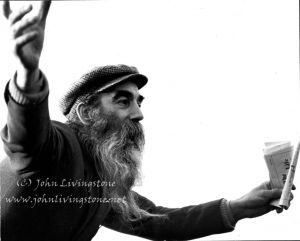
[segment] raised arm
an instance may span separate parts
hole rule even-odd
[[[47,158],[41,158],[42,149],[46,146],[49,141],[49,136],[53,135],[49,114],[47,101],[48,91],[48,86],[47,82],[39,69],[39,62],[43,46],[45,26],[47,14],[50,6],[50,1],[41,1],[38,14],[33,15],[32,10],[32,5],[28,5],[16,11],[12,11],[8,0],[2,3],[3,14],[7,18],[10,31],[10,40],[12,52],[15,60],[16,73],[8,84],[5,93],[5,98],[8,108],[7,124],[1,132],[1,136],[4,143],[5,150],[11,161],[11,165],[14,170],[20,173],[29,172],[38,167],[32,163],[42,163]]]

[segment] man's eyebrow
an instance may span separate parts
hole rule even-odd
[[[122,97],[133,98],[133,94],[131,92],[124,90],[118,90],[117,92],[116,90],[114,97],[112,98],[116,99],[120,97]]]

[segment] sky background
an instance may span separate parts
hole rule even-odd
[[[299,37],[299,1],[269,0],[127,0],[105,0],[100,1],[56,1],[52,4],[48,18],[45,42],[40,65],[50,83],[50,113],[52,119],[65,121],[58,107],[58,101],[71,83],[92,67],[110,64],[125,64],[135,66],[149,78],[149,83],[141,92],[146,98],[142,107],[145,118],[142,122],[145,128],[146,144],[142,167],[143,173],[142,183],[134,189],[160,206],[179,207],[206,202],[224,197],[228,199],[238,198],[268,179],[268,172],[263,156],[264,141],[293,140],[300,136]],[[294,200],[289,210],[279,215],[275,212],[253,220],[243,220],[238,223],[234,232],[206,237],[210,240],[275,239],[299,239],[300,211],[300,194],[296,190]],[[2,81],[0,90],[3,94],[6,81],[15,73],[8,43],[6,20],[0,17],[0,77]],[[124,240],[143,240],[136,237],[121,234],[101,227],[93,241]],[[0,125],[4,126],[6,119],[6,107],[3,98],[0,102]],[[300,175],[297,171],[294,182],[300,189]],[[1,158],[5,155],[1,148]]]

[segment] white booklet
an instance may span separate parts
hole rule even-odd
[[[297,145],[294,152],[294,146],[289,142],[268,142],[270,143],[265,143],[264,156],[269,172],[271,187],[276,188],[282,189],[282,194],[280,198],[271,202],[271,205],[275,206],[279,208],[283,208],[287,209],[289,206],[290,195],[293,184],[293,181],[296,169],[300,148],[300,141]]]

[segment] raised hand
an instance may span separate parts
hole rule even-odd
[[[9,1],[3,1],[3,12],[4,16],[8,19],[10,30],[12,50],[15,57],[17,61],[17,65],[18,79],[21,76],[22,81],[17,82],[21,85],[20,87],[26,88],[26,85],[28,85],[33,74],[36,77],[38,70],[39,65],[39,61],[43,46],[44,38],[45,25],[48,12],[50,7],[51,1],[42,1],[37,15],[32,16],[31,12],[33,8],[32,5],[28,5],[16,11],[12,12]]]

